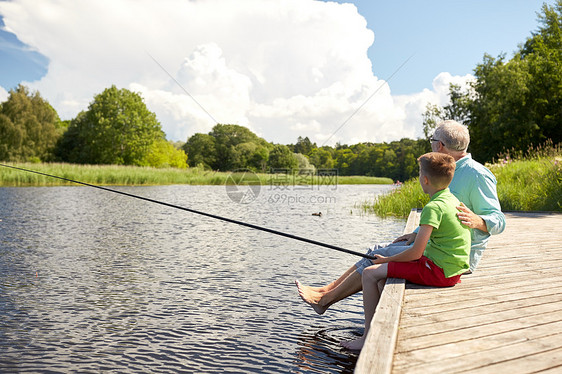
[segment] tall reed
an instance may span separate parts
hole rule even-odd
[[[242,177],[245,183],[258,183],[262,185],[267,185],[271,183],[282,184],[305,184],[311,181],[306,178],[279,178],[272,174],[235,173],[211,171],[196,167],[184,169],[109,165],[84,165],[61,163],[6,163],[10,165],[40,172],[86,183],[100,185],[159,185],[180,184],[203,185],[219,185],[239,183]],[[74,183],[5,167],[0,167],[0,186],[6,187],[74,185]],[[392,179],[384,178],[360,176],[338,176],[328,182],[335,184],[392,184]],[[319,183],[316,179],[311,183]],[[247,178],[257,179],[252,181]]]
[[[555,211],[562,212],[562,157],[561,144],[555,145],[550,141],[536,147],[530,147],[526,152],[514,151],[500,155],[498,160],[491,164],[485,164],[496,177],[498,197],[502,210],[527,211]],[[428,196],[424,194],[417,178],[408,181],[388,194],[378,196],[374,202],[363,203],[363,209],[367,212],[372,212],[382,217],[389,216],[407,217],[412,208],[422,208],[429,200]]]
[[[21,168],[40,172],[86,183],[100,185],[155,185],[178,184],[224,184],[228,177],[228,173],[221,173],[195,168],[184,169],[107,165],[84,165],[60,163],[19,163],[17,164],[8,164]],[[36,174],[9,168],[0,167],[0,186],[41,186],[74,185],[74,183]]]
[[[374,213],[382,217],[390,216],[403,217],[407,217],[413,208],[422,208],[429,200],[428,195],[424,193],[419,183],[419,178],[414,178],[393,189],[391,192],[376,197],[374,202],[367,202],[363,204],[363,210],[370,213]]]
[[[528,211],[562,211],[562,157],[561,144],[555,145],[550,141],[536,147],[531,147],[525,152],[511,152],[502,154],[496,163],[486,165],[496,176],[498,183],[498,196],[503,210]]]

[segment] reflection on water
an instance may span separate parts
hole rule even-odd
[[[293,282],[296,277],[306,283],[328,282],[340,274],[357,260],[354,256],[118,195],[85,187],[55,187],[51,188],[0,188],[0,371],[159,372],[352,372],[357,357],[339,348],[339,341],[360,333],[362,325],[361,299],[358,295],[332,307],[324,316],[318,316],[299,299]],[[292,201],[275,199],[275,190],[262,189],[258,199],[250,204],[237,204],[228,198],[223,186],[166,186],[162,187],[120,187],[125,191],[158,200],[232,218],[359,251],[371,243],[390,239],[401,233],[404,222],[399,220],[384,220],[355,213],[353,206],[388,188],[379,186],[339,186],[335,189],[285,192],[297,197]],[[323,212],[322,218],[310,213]]]
[[[356,338],[362,334],[362,330],[353,327],[337,327],[323,328],[315,326],[308,329],[308,331],[303,331],[298,343],[299,349],[295,363],[299,370],[303,372],[322,371],[329,367],[331,372],[346,373],[353,373],[358,354],[352,352],[342,351],[339,347],[339,342],[343,340],[348,340]]]

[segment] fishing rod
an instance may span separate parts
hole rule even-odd
[[[200,211],[172,204],[121,191],[116,190],[101,186],[78,181],[37,171],[4,164],[0,164],[0,166],[17,170],[33,173],[90,187],[99,189],[150,202],[204,216],[220,220],[258,230],[304,242],[328,248],[342,252],[371,259],[376,259],[377,257],[325,243],[291,234],[252,224]]]

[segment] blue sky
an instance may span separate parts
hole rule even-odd
[[[26,50],[26,46],[18,40],[17,36],[12,33],[8,32],[3,29],[4,25],[2,17],[0,16],[0,52],[0,85],[7,89],[15,87],[22,81],[32,81],[40,78],[47,72],[48,59],[43,56],[39,53],[35,51]]]
[[[482,61],[485,52],[495,57],[504,52],[509,58],[517,48],[538,26],[536,13],[540,11],[544,2],[552,6],[555,1],[531,0],[405,0],[396,1],[366,0],[344,1],[337,2],[350,2],[356,5],[360,14],[366,18],[369,28],[375,32],[375,40],[368,52],[375,74],[383,78],[389,77],[409,56],[414,56],[390,81],[393,94],[409,94],[430,87],[434,77],[441,72],[447,71],[454,75],[463,75],[472,73],[475,66]]]
[[[269,141],[286,144],[295,142],[298,136],[306,136],[319,144],[377,142],[420,137],[422,133],[422,115],[427,104],[446,105],[449,83],[467,86],[475,67],[487,53],[495,57],[504,52],[509,57],[538,26],[537,15],[544,2],[540,0],[419,0],[383,1],[366,0],[327,2],[308,0],[169,0],[165,2],[150,0],[0,0],[0,101],[5,100],[8,90],[22,83],[37,91],[52,104],[62,119],[72,119],[90,103],[94,96],[113,84],[140,93],[149,109],[155,112],[169,140],[184,140],[196,132],[207,133],[218,122],[244,125]],[[406,64],[387,82],[388,78],[407,60]]]

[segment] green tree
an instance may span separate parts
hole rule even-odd
[[[401,181],[406,181],[418,175],[418,170],[417,157],[412,153],[407,153],[404,158],[402,163],[401,174],[395,179]]]
[[[231,154],[232,159],[231,161],[233,169],[243,169],[247,168],[256,171],[265,171],[269,157],[269,150],[263,145],[252,142],[246,142],[244,143],[240,143],[233,147]]]
[[[459,120],[469,126],[471,138],[470,150],[478,161],[490,161],[499,154],[507,150],[526,151],[530,146],[541,144],[550,139],[556,144],[562,141],[562,79],[562,0],[558,0],[551,6],[544,4],[538,17],[539,27],[524,43],[509,61],[503,54],[496,58],[485,54],[482,62],[476,66],[474,73],[476,80],[467,91],[450,89],[450,111],[429,106],[424,117],[424,130],[431,127],[432,119],[440,116]]]
[[[525,149],[537,135],[540,129],[535,120],[529,106],[535,98],[529,97],[529,75],[528,64],[519,58],[506,63],[503,57],[496,59],[486,55],[483,62],[477,66],[475,73],[477,80],[474,86],[478,98],[471,103],[471,116],[468,123],[471,136],[470,150],[479,161],[489,161],[501,151],[508,148]]]
[[[429,103],[426,106],[426,110],[423,114],[423,129],[425,138],[429,139],[433,133],[438,123],[444,120],[451,119],[461,123],[467,124],[470,118],[470,106],[472,102],[470,96],[471,90],[463,91],[461,87],[454,84],[449,84],[449,103],[443,107]]]
[[[340,147],[335,151],[336,158],[335,162],[335,166],[338,170],[339,175],[356,175],[360,174],[356,171],[355,164],[355,160],[357,159],[357,155],[351,149],[347,147]]]
[[[424,135],[426,139],[429,139],[437,126],[437,124],[444,120],[446,117],[444,109],[438,105],[433,104],[429,102],[426,106],[425,112],[422,115],[422,123]]]
[[[197,133],[190,137],[184,145],[183,149],[188,155],[191,165],[200,165],[217,170],[225,171],[237,169],[248,168],[255,171],[264,171],[266,170],[269,157],[269,153],[273,146],[269,143],[255,134],[247,128],[238,125],[226,124],[216,124],[208,134]]]
[[[215,138],[208,134],[197,133],[188,138],[188,139],[182,148],[187,154],[192,166],[202,165],[206,168],[213,168],[216,164],[216,159]]]
[[[118,89],[113,85],[96,96],[86,112],[81,112],[71,123],[60,145],[60,155],[66,161],[79,163],[104,164],[146,165],[148,156],[155,142],[161,142],[165,137],[160,124],[157,120],[155,114],[148,110],[140,95],[125,89]]]
[[[32,93],[24,86],[20,85],[14,90],[10,90],[7,101],[0,105],[0,160],[9,161],[49,161],[53,159],[53,151],[58,140],[64,130],[65,126],[60,120],[54,108],[36,92]]]
[[[297,168],[300,170],[314,171],[315,169],[314,165],[311,164],[307,156],[304,155],[300,153],[294,153],[295,158],[296,158],[298,163]]]
[[[178,149],[174,147],[173,143],[167,141],[163,138],[160,138],[153,143],[144,161],[146,166],[156,167],[161,168],[168,167],[181,168],[179,169],[187,168],[187,155],[182,149]]]
[[[297,143],[293,146],[292,147],[293,152],[296,153],[300,153],[304,155],[309,155],[311,151],[315,148],[317,148],[316,143],[312,143],[308,137],[302,138],[300,135],[297,140]]]
[[[240,144],[245,143],[253,143],[267,148],[271,147],[269,143],[255,134],[247,128],[242,126],[229,124],[216,124],[213,128],[209,135],[214,138],[215,144],[215,161],[211,165],[213,169],[222,170],[232,170],[241,166],[236,162],[235,147]],[[259,154],[263,155],[263,152]]]
[[[542,12],[539,16],[540,27],[537,33],[527,40],[521,51],[521,55],[528,63],[531,81],[529,87],[529,96],[534,98],[531,107],[534,118],[540,130],[530,141],[536,145],[550,139],[557,143],[562,141],[562,33],[562,1],[558,0],[553,6],[543,5]]]
[[[351,149],[356,156],[353,161],[353,163],[349,164],[349,175],[373,175],[380,176],[381,174],[374,170],[375,165],[372,161],[371,157],[371,153],[374,149],[373,144],[369,143],[359,143],[350,147]]]
[[[294,169],[298,168],[299,163],[297,158],[293,152],[285,145],[278,144],[273,146],[273,148],[269,154],[269,169]]]
[[[330,147],[324,146],[320,148],[314,148],[310,153],[309,157],[310,163],[314,165],[318,169],[331,169],[335,167],[335,162],[333,156],[334,150]]]

